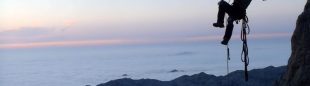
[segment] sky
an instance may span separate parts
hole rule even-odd
[[[60,46],[81,46],[104,45],[148,44],[165,43],[169,43],[192,42],[214,40],[221,40],[224,30],[212,27],[212,23],[216,21],[216,17],[218,8],[217,4],[218,0],[0,0],[0,49],[47,47]],[[252,30],[251,38],[265,38],[290,37],[295,27],[295,23],[298,16],[302,11],[306,0],[269,0],[265,1],[259,0],[253,0],[247,11],[247,14],[250,20],[250,26]],[[234,38],[236,38],[240,34],[235,29]],[[240,23],[239,25],[234,28],[241,28],[240,27]],[[231,4],[233,0],[230,1]]]

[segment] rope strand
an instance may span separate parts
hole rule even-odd
[[[242,22],[241,38],[242,42],[243,42],[243,46],[241,54],[241,61],[244,62],[244,69],[245,73],[244,78],[245,76],[245,81],[248,81],[248,68],[247,70],[249,63],[248,49],[247,40],[247,36],[250,32],[250,28],[248,24],[248,19],[246,15]]]
[[[227,76],[229,73],[229,66],[230,54],[230,50],[228,45],[226,45],[227,51]]]

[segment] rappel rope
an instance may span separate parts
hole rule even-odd
[[[227,50],[227,61],[226,59],[227,63],[227,74],[226,78],[227,84],[230,84],[231,82],[229,75],[228,77],[229,71],[229,65],[230,55],[230,51],[228,43],[226,46]]]
[[[250,28],[248,24],[248,18],[246,15],[242,20],[241,35],[241,39],[243,43],[243,45],[241,55],[241,60],[244,64],[244,72],[245,70],[244,75],[245,81],[248,81],[248,70],[249,60],[250,62],[248,54],[247,35],[250,33]],[[230,50],[228,45],[226,45],[227,51],[227,75],[229,74],[229,66],[230,54]],[[230,2],[232,0],[229,0],[229,4]],[[225,17],[227,21],[227,19],[229,18]],[[238,23],[238,22],[239,21],[235,22]],[[225,0],[220,0],[223,1]]]
[[[229,64],[230,56],[230,52],[229,45],[226,45],[227,51],[227,61],[226,59],[227,63],[227,76],[229,73]]]
[[[227,51],[227,76],[229,73],[229,68],[230,54],[230,49],[228,44],[226,45]],[[229,0],[228,4],[229,3],[232,1],[230,0]],[[228,18],[225,19],[228,20]]]
[[[248,24],[248,18],[246,15],[245,18],[242,19],[241,35],[241,39],[243,43],[243,45],[241,55],[241,60],[244,64],[244,72],[245,70],[244,75],[245,81],[248,81],[248,68],[249,62],[248,49],[247,40],[247,36],[250,32],[250,28]],[[227,51],[227,74],[229,74],[229,68],[230,52],[229,45],[226,45]]]
[[[248,49],[247,40],[247,36],[250,32],[250,28],[248,24],[248,18],[249,17],[245,16],[242,21],[241,35],[241,39],[243,43],[243,46],[241,54],[241,60],[244,64],[244,75],[245,81],[248,81],[248,68],[249,62]]]

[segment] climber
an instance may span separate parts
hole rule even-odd
[[[221,44],[226,45],[227,45],[232,35],[233,27],[234,27],[233,22],[237,20],[239,20],[245,18],[246,14],[246,10],[249,5],[250,4],[252,0],[234,0],[233,4],[231,5],[225,1],[223,0],[222,0],[217,4],[219,5],[219,9],[217,17],[217,22],[212,25],[215,27],[224,28],[224,20],[225,14],[226,12],[229,16],[229,18],[227,20],[227,24],[225,34],[221,43]]]

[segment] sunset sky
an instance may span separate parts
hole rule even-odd
[[[218,8],[217,4],[218,0],[0,0],[0,48],[27,48],[53,46],[74,46],[97,45],[134,44],[139,44],[181,42],[191,42],[213,40],[221,40],[224,30],[224,29],[213,28],[212,23],[216,21],[216,17]],[[254,0],[247,11],[250,19],[250,25],[252,29],[252,38],[290,37],[291,34],[295,26],[295,22],[298,16],[302,11],[306,0],[268,0],[264,2],[260,0]],[[240,23],[236,28],[234,33],[238,38]]]

